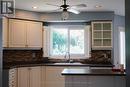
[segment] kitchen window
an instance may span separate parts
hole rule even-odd
[[[71,26],[69,25],[67,26],[51,26],[49,30],[49,41],[48,41],[50,45],[49,47],[49,51],[48,49],[49,53],[48,56],[52,58],[64,58],[65,55],[68,51],[70,54],[72,59],[73,58],[87,58],[89,57],[90,47],[90,32],[89,34],[90,30],[90,28],[88,25],[87,27],[82,25],[83,26],[75,25]]]

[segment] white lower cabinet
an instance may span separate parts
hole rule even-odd
[[[18,80],[18,87],[45,87],[43,86],[42,85],[42,67],[21,67],[23,68],[18,68],[18,78],[17,76]]]
[[[65,80],[64,76],[61,75],[61,73],[65,67],[61,67],[51,66],[46,66],[46,80],[45,87],[65,87]]]
[[[47,66],[38,66],[36,67],[22,67],[15,69],[10,69],[9,74],[9,87],[65,87],[65,80],[64,76],[61,75],[62,70],[66,67]]]
[[[41,73],[42,75],[41,69],[43,68],[39,67],[31,67],[29,73],[30,74],[29,77],[29,83],[30,83],[29,87],[42,87],[42,83],[41,82],[42,80],[41,75],[42,77]]]
[[[18,81],[17,84],[18,82],[18,87],[29,87],[29,68],[25,67],[21,67],[23,68],[18,68],[18,75],[17,79],[18,77]]]

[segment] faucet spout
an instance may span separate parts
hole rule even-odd
[[[70,63],[70,53],[68,52],[67,51],[64,57],[64,58],[67,60],[65,61]],[[68,59],[67,57],[68,55]]]

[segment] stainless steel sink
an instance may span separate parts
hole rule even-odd
[[[75,62],[73,63],[56,63],[54,64],[61,65],[79,65],[83,64],[79,62]]]

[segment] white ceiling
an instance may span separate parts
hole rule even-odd
[[[67,0],[67,3],[70,5],[85,4],[88,6],[84,8],[78,8],[79,11],[114,11],[115,13],[116,14],[124,16],[125,14],[125,0]],[[48,4],[46,3],[57,5],[61,6],[60,5],[62,4],[62,0],[15,0],[15,5],[17,9],[29,10],[30,11],[45,12],[55,12],[53,11],[59,8],[55,6],[46,5]],[[100,5],[103,7],[99,8],[95,8],[95,5]],[[39,8],[35,9],[31,8],[34,6],[36,6]]]

